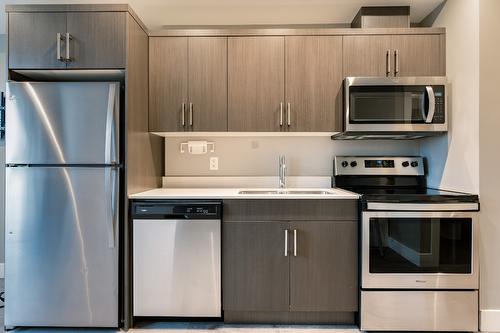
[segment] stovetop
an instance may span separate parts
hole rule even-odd
[[[430,188],[415,187],[401,188],[353,187],[340,187],[342,188],[362,195],[361,199],[365,202],[376,202],[399,203],[458,203],[479,202],[477,195],[466,193]]]
[[[336,156],[334,162],[334,186],[360,194],[363,202],[404,203],[478,203],[478,195],[431,188],[427,186],[425,158],[417,156]]]

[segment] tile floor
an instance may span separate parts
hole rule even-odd
[[[150,324],[143,324],[136,328],[130,330],[129,332],[138,333],[157,333],[161,332],[170,333],[206,333],[213,332],[228,333],[232,332],[241,333],[335,333],[357,333],[361,332],[356,327],[346,326],[306,326],[262,325],[227,325],[216,323],[152,323]],[[21,328],[10,332],[16,333],[20,332],[27,333],[71,333],[75,332],[84,333],[113,333],[118,331],[113,329],[73,329]],[[4,314],[4,309],[0,308],[0,332],[4,332],[3,324]],[[4,284],[3,279],[0,279],[0,290],[3,290]]]

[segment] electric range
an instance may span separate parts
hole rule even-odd
[[[478,219],[479,201],[477,195],[431,188],[427,187],[425,158],[410,156],[403,157],[377,156],[362,157],[336,156],[334,166],[335,186],[361,194],[360,214],[361,282],[360,297],[361,301],[360,324],[362,330],[372,331],[474,331],[478,329],[478,287],[479,283],[478,230]]]

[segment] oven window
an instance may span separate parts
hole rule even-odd
[[[350,89],[350,123],[357,123],[425,123],[428,107],[428,99],[425,87],[421,86],[352,86]]]
[[[369,227],[369,267],[370,273],[437,273],[464,274],[471,273],[472,265],[472,220],[468,218],[370,218]]]

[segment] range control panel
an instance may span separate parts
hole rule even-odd
[[[424,162],[423,157],[413,156],[394,156],[390,157],[368,156],[336,156],[334,162],[334,170],[335,176],[342,175],[396,175],[421,176],[425,175]]]

